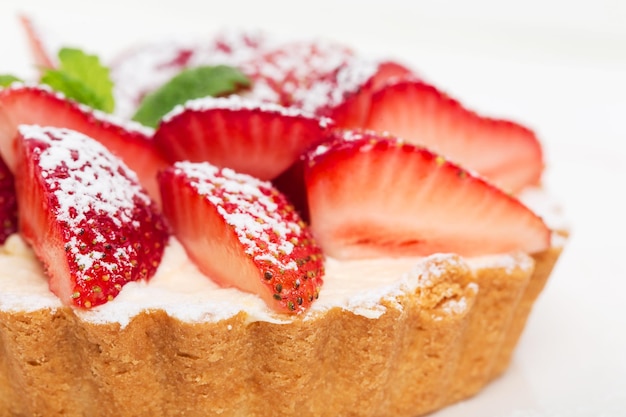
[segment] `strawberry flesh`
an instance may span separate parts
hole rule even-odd
[[[309,230],[283,195],[269,184],[247,175],[237,173],[230,169],[220,169],[208,163],[179,162],[159,175],[164,206],[164,211],[178,238],[201,271],[222,286],[233,287],[259,295],[271,309],[283,313],[298,313],[307,309],[318,296],[323,280],[324,267],[321,249],[317,246]]]
[[[320,142],[331,120],[313,116],[293,108],[289,109],[276,104],[262,103],[233,96],[226,98],[215,98],[209,97],[190,101],[182,109],[178,109],[166,116],[156,131],[154,137],[155,143],[171,162],[182,161],[202,162],[206,161],[220,167],[228,167],[238,172],[248,174],[263,180],[271,180],[285,170],[308,148]]]
[[[153,202],[139,183],[135,174],[98,142],[80,133],[66,129],[24,125],[19,128],[16,184],[19,212],[19,228],[24,238],[32,247],[43,263],[48,276],[50,289],[66,304],[89,309],[112,300],[128,282],[151,278],[160,263],[168,236],[166,224]]]
[[[361,128],[365,124],[369,114],[373,93],[384,87],[388,83],[400,79],[415,78],[414,73],[407,67],[397,62],[389,60],[373,63],[356,58],[347,62],[338,74],[338,79],[349,79],[356,78],[357,82],[353,84],[337,81],[337,85],[344,85],[337,91],[343,91],[341,99],[334,104],[330,104],[317,110],[318,114],[326,116],[332,119],[338,128],[351,129]],[[365,76],[360,77],[348,74],[358,74],[373,64],[375,69],[372,73],[365,72]]]
[[[0,244],[3,244],[9,236],[17,231],[17,203],[15,190],[14,177],[2,158],[0,158]]]
[[[384,60],[379,62],[377,70],[371,80],[373,91],[377,91],[389,84],[395,81],[411,79],[416,80],[418,77],[416,73],[409,67],[399,62],[392,60]]]
[[[56,67],[56,55],[57,51],[52,50],[46,43],[44,38],[41,35],[41,30],[33,19],[26,15],[20,15],[20,23],[27,36],[27,39],[34,62],[35,66],[41,70]]]
[[[467,256],[473,256],[521,251],[533,254],[549,247],[551,232],[541,219],[516,199],[478,177],[426,149],[372,132],[345,131],[342,140],[322,145],[310,154],[304,169],[304,175],[313,233],[327,255],[339,258],[422,256],[440,252],[449,252]]]
[[[153,198],[158,201],[159,196],[156,175],[157,171],[169,165],[154,145],[151,138],[152,131],[136,124],[119,122],[109,116],[67,99],[45,87],[35,86],[17,86],[0,90],[0,151],[9,168],[14,172],[16,163],[15,152],[18,126],[22,124],[66,128],[78,131],[100,142],[114,154],[123,159],[126,164],[137,173],[141,182]]]
[[[482,175],[509,192],[516,193],[525,187],[538,184],[544,167],[541,145],[533,132],[526,127],[510,121],[483,117],[465,108],[457,101],[443,93],[433,86],[417,80],[404,79],[394,83],[388,84],[373,94],[369,116],[363,127],[367,129],[390,133],[411,143],[426,147]]]

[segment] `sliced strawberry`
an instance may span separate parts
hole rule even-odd
[[[370,113],[364,127],[368,129],[388,132],[411,143],[427,147],[468,168],[476,171],[506,190],[515,193],[526,186],[538,184],[544,167],[541,145],[533,132],[524,126],[508,121],[482,117],[464,107],[457,101],[451,98],[432,86],[416,80],[403,80],[384,87],[373,95]]]
[[[200,270],[221,285],[234,287],[259,295],[267,305],[279,312],[296,313],[305,311],[318,296],[323,280],[323,256],[320,249],[315,243],[309,230],[283,196],[269,184],[247,175],[235,173],[232,169],[221,169],[207,163],[179,162],[159,175],[164,206],[164,211],[176,235]]]
[[[409,79],[417,79],[418,77],[414,71],[407,66],[399,62],[392,60],[384,60],[379,62],[377,70],[371,81],[373,91],[377,91],[382,88],[387,84],[394,81]]]
[[[144,97],[158,88],[185,69],[205,65],[228,65],[239,67],[253,58],[264,46],[270,42],[268,37],[262,32],[221,31],[209,39],[188,41],[174,40],[150,43],[137,46],[123,53],[112,62],[111,69],[111,76],[115,83],[116,107],[116,114],[130,118],[134,113]]]
[[[155,205],[139,183],[135,174],[118,158],[96,141],[80,133],[66,129],[23,125],[19,127],[16,184],[19,212],[19,227],[23,236],[43,263],[49,278],[49,287],[64,303],[84,308],[88,308],[111,301],[128,282],[152,277],[159,264],[168,238],[166,225]]]
[[[265,101],[275,102],[287,106],[293,106],[315,114],[332,118],[338,126],[348,128],[362,126],[368,114],[372,93],[390,79],[412,76],[411,70],[399,63],[392,61],[384,61],[378,62],[361,58],[350,49],[340,44],[312,41],[300,41],[282,45],[262,55],[242,68],[253,80],[253,86],[249,96]]]
[[[395,61],[376,61],[365,59],[357,55],[349,48],[341,44],[313,41],[298,41],[280,45],[248,63],[242,69],[253,79],[253,86],[249,96],[265,101],[274,102],[287,106],[293,106],[318,115],[332,118],[338,126],[348,128],[361,127],[367,116],[372,92],[391,79],[414,76],[410,69]]]
[[[9,236],[17,231],[17,204],[14,181],[13,175],[6,165],[3,159],[0,157],[0,244],[3,244]]]
[[[304,172],[313,233],[327,255],[340,258],[419,256],[442,252],[451,252],[466,256],[472,256],[519,251],[533,253],[549,248],[550,231],[542,220],[516,199],[478,177],[426,149],[402,142],[392,137],[379,136],[372,132],[345,132],[344,140],[324,145],[312,153]]]
[[[206,98],[193,100],[166,116],[154,134],[154,141],[171,162],[186,160],[196,162],[207,161],[216,166],[231,168],[238,172],[249,174],[264,180],[273,179],[290,166],[304,150],[321,141],[330,120],[318,118],[295,109],[290,109],[274,104],[244,100],[236,96],[225,98]]]
[[[10,169],[15,173],[15,139],[17,135],[18,126],[22,124],[31,124],[43,126],[62,127],[78,131],[100,142],[113,153],[122,158],[127,165],[136,172],[145,187],[153,198],[159,198],[156,176],[157,171],[169,165],[156,148],[151,139],[152,131],[134,123],[124,123],[102,113],[76,103],[46,88],[38,86],[19,86],[0,90],[0,151]]]
[[[288,200],[294,207],[302,219],[308,223],[310,219],[308,205],[304,183],[304,167],[308,161],[307,156],[307,152],[304,152],[291,166],[277,177],[272,180],[272,184],[282,193],[286,196]]]
[[[356,58],[353,51],[342,44],[314,41],[300,41],[283,44],[259,56],[241,68],[253,81],[252,91],[248,95],[259,100],[273,102],[286,106],[293,106],[315,114],[321,109],[341,104],[346,93],[355,91],[376,71],[375,64],[351,65]]]
[[[374,64],[375,70],[370,73],[372,64],[373,63],[355,58],[344,65],[337,73],[337,79],[338,91],[342,92],[342,98],[329,101],[329,105],[318,109],[317,113],[331,118],[339,128],[352,129],[361,128],[366,123],[369,113],[373,94],[387,84],[395,80],[411,78],[415,79],[415,74],[407,67],[395,61],[382,61]],[[356,80],[351,82],[344,82],[340,80]],[[359,73],[365,74],[359,77]]]
[[[41,35],[41,30],[31,17],[24,15],[20,15],[20,22],[23,28],[26,33],[31,53],[33,57],[35,65],[40,69],[47,68],[55,68],[57,65],[57,61],[56,56],[58,52],[45,42],[45,37]]]

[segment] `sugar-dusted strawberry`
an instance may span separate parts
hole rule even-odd
[[[164,84],[183,70],[189,68],[206,65],[226,65],[239,67],[250,60],[271,41],[266,34],[256,31],[243,31],[226,30],[216,33],[212,38],[193,40],[181,40],[173,39],[139,45],[120,54],[113,62],[111,66],[111,77],[115,81],[116,113],[122,116],[131,117],[144,97]]]
[[[413,76],[412,70],[395,61],[373,61],[359,56],[345,46],[340,44],[311,40],[313,41],[299,41],[280,45],[244,65],[243,69],[253,80],[252,90],[249,95],[265,101],[275,102],[287,106],[293,106],[318,115],[331,117],[339,127],[353,128],[363,124],[368,114],[372,93],[390,79]]]
[[[155,132],[154,141],[164,155],[168,156],[171,162],[186,160],[194,162],[207,161],[219,167],[228,167],[238,172],[248,174],[264,180],[272,180],[291,165],[303,151],[322,140],[330,120],[316,117],[293,108],[286,108],[277,104],[263,103],[233,96],[226,98],[214,98],[210,97],[189,101],[184,107],[180,107],[166,116]]]
[[[43,126],[62,127],[78,131],[100,142],[113,153],[122,158],[127,165],[136,172],[145,187],[153,198],[159,199],[156,172],[169,165],[153,144],[151,137],[152,131],[134,123],[123,122],[112,118],[108,115],[71,101],[45,87],[23,85],[0,90],[0,151],[9,168],[14,172],[16,163],[15,154],[15,139],[17,135],[18,126],[22,124],[31,124]]]
[[[427,147],[484,176],[506,190],[515,193],[526,186],[538,184],[544,167],[542,148],[535,134],[527,128],[511,121],[482,117],[462,106],[459,102],[432,86],[421,81],[405,79],[385,86],[373,95],[371,109],[364,128],[388,132],[411,143]]]
[[[466,256],[494,254],[516,251],[532,253],[549,248],[550,231],[541,219],[516,199],[485,181],[426,149],[372,132],[347,131],[343,133],[344,139],[323,145],[309,155],[309,163],[303,168],[313,233],[327,255],[339,258],[353,258],[387,256],[419,256],[442,252],[451,252]]]
[[[372,95],[388,83],[402,79],[415,79],[416,75],[412,70],[396,61],[388,60],[377,62],[372,62],[361,59],[355,58],[346,63],[337,73],[337,90],[341,93],[333,100],[329,100],[328,105],[318,108],[317,113],[332,119],[338,128],[352,129],[361,128],[365,123],[368,117],[372,100]]]
[[[20,231],[42,262],[48,275],[50,288],[64,303],[83,308],[89,308],[111,301],[128,282],[151,278],[159,265],[168,237],[166,224],[155,205],[139,183],[135,174],[118,158],[96,141],[78,132],[67,129],[21,125],[17,142],[17,165],[16,186],[18,201]]]
[[[323,280],[324,267],[322,253],[307,227],[284,197],[268,183],[247,175],[237,173],[230,169],[220,169],[208,163],[179,162],[159,175],[165,213],[176,235],[201,271],[218,283],[224,286],[232,286],[258,295],[276,312],[297,313],[306,310],[318,296]]]
[[[17,231],[17,205],[13,175],[6,165],[3,159],[0,157],[0,244],[3,244],[9,236]]]
[[[354,52],[342,44],[313,40],[309,41],[298,41],[282,44],[258,56],[241,68],[253,81],[252,90],[249,95],[260,100],[278,103],[285,106],[294,106],[314,114],[320,109],[339,104],[343,99],[346,92],[355,90],[376,71],[375,65],[371,63],[358,66],[349,64],[356,59]]]

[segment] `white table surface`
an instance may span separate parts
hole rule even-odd
[[[578,2],[529,0],[524,2],[484,1],[343,1],[320,0],[305,3],[294,1],[204,1],[178,0],[171,2],[116,0],[101,3],[73,0],[3,0],[0,15],[0,73],[28,74],[33,73],[24,37],[15,19],[18,12],[30,13],[53,32],[62,43],[77,45],[108,58],[133,41],[166,38],[172,34],[201,35],[225,27],[262,29],[281,35],[315,35],[347,43],[363,53],[396,57],[414,66],[422,75],[475,109],[490,114],[514,118],[536,129],[544,143],[549,167],[544,178],[548,188],[563,203],[572,228],[572,237],[553,275],[537,303],[508,373],[474,398],[433,414],[437,417],[541,417],[626,416],[626,176],[626,1],[615,0]]]

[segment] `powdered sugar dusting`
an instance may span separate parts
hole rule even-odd
[[[149,208],[153,203],[140,185],[135,173],[127,168],[121,160],[115,157],[98,142],[78,132],[67,129],[21,125],[19,131],[31,153],[45,186],[49,207],[58,223],[62,225],[60,230],[69,262],[70,273],[75,276],[76,286],[86,285],[84,290],[97,292],[93,301],[82,299],[83,291],[76,288],[73,297],[88,307],[104,297],[114,297],[125,282],[142,277],[148,277],[156,265],[143,265],[144,259],[151,263],[159,259],[158,248],[136,246],[137,234],[150,234],[156,245],[164,237],[165,229],[159,222],[158,217],[153,217]],[[104,282],[95,287],[95,276]],[[144,220],[150,225],[148,229],[142,229]]]
[[[130,51],[113,65],[111,74],[115,82],[116,113],[125,116],[130,116],[145,96],[164,84],[183,70],[203,65],[228,65],[236,67],[252,79],[252,89],[242,95],[263,102],[271,102],[296,107],[310,113],[319,114],[342,103],[350,94],[358,92],[378,70],[379,61],[356,56],[353,51],[343,45],[318,39],[314,40],[285,41],[271,38],[262,33],[224,31],[208,41],[171,40],[166,42],[158,42]]]
[[[207,97],[190,100],[183,105],[177,105],[174,109],[164,116],[163,121],[168,122],[175,118],[184,112],[190,110],[199,112],[214,109],[220,109],[236,111],[241,110],[258,110],[268,113],[273,113],[287,117],[300,117],[312,119],[319,119],[321,127],[325,127],[332,123],[330,119],[325,117],[319,118],[310,113],[294,107],[287,107],[274,103],[264,102],[257,100],[234,95],[227,97]]]
[[[268,100],[268,91],[275,90],[282,104],[292,105],[312,113],[318,113],[322,110],[342,103],[346,96],[359,90],[375,73],[378,67],[377,62],[356,57],[352,51],[344,46],[335,43],[319,41],[303,41],[284,44],[243,66],[244,73],[249,74],[255,80],[250,96],[262,100]]]
[[[357,92],[374,74],[377,68],[377,64],[372,61],[368,61],[355,58],[351,58],[348,62],[339,68],[334,82],[323,82],[315,83],[314,88],[307,90],[294,90],[293,95],[295,100],[303,109],[316,112],[320,109],[327,107],[334,107],[342,103],[348,94]]]
[[[141,99],[148,93],[163,85],[185,68],[192,68],[205,65],[228,65],[238,67],[251,59],[258,51],[271,44],[272,40],[265,34],[258,31],[249,31],[243,32],[232,29],[225,29],[210,39],[195,40],[179,39],[173,39],[140,46],[134,50],[129,51],[118,59],[111,68],[111,76],[115,82],[116,114],[126,117],[131,115],[136,109]]]
[[[379,142],[383,138],[394,142],[398,145],[404,145],[404,140],[395,137],[386,132],[377,132],[366,130],[355,130],[345,129],[343,130],[338,130],[334,132],[334,141],[330,142],[325,142],[319,145],[309,153],[310,157],[314,159],[325,154],[336,146],[341,146],[348,142],[352,142],[363,141],[359,149],[363,152],[367,152],[371,150],[373,145]]]
[[[297,266],[296,262],[290,259],[286,262],[281,260],[282,255],[290,255],[294,248],[294,244],[289,240],[292,236],[302,234],[302,228],[298,223],[285,222],[280,215],[279,207],[274,199],[276,195],[270,183],[264,182],[247,175],[237,173],[228,168],[220,169],[208,163],[201,164],[186,162],[179,162],[174,165],[177,173],[186,175],[190,180],[190,185],[201,195],[208,199],[217,209],[226,222],[233,227],[239,239],[245,247],[245,252],[259,262],[270,262],[281,268],[295,270]]]
[[[90,207],[111,217],[117,225],[130,222],[134,206],[133,199],[137,194],[149,205],[149,197],[142,191],[135,173],[127,168],[119,159],[102,157],[108,154],[108,150],[98,143],[79,133],[68,129],[58,128],[49,128],[30,125],[20,125],[19,132],[27,140],[36,140],[50,145],[39,154],[39,165],[42,170],[42,176],[47,177],[61,165],[68,167],[68,176],[64,178],[53,177],[47,181],[49,188],[56,189],[54,193],[59,203],[59,219],[71,226],[86,220],[84,211],[76,208]],[[126,172],[125,176],[113,175],[120,170]]]
[[[532,258],[526,254],[519,252],[517,253],[494,255],[488,255],[475,257],[468,259],[469,265],[475,270],[499,268],[505,270],[507,274],[511,274],[517,270],[531,270],[534,266],[534,262]]]
[[[433,262],[428,262],[418,263],[411,273],[417,277],[416,286],[418,288],[425,288],[432,287],[436,281],[438,279],[447,272],[447,268],[450,264],[455,265],[460,265],[460,258],[458,258],[445,254],[434,254],[428,258]]]

